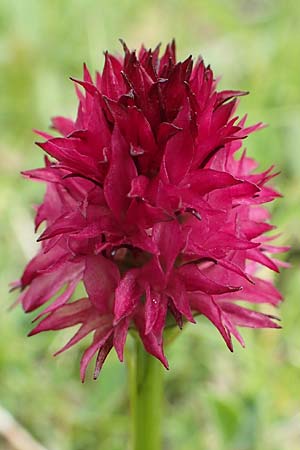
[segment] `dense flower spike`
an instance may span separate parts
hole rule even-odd
[[[184,321],[194,322],[198,313],[206,316],[220,332],[228,346],[232,351],[232,335],[243,345],[237,327],[278,327],[274,317],[238,305],[237,301],[277,305],[282,298],[271,282],[260,279],[254,274],[260,264],[278,272],[278,262],[270,256],[286,249],[271,246],[264,234],[274,228],[268,223],[269,214],[261,205],[280,195],[267,184],[274,175],[271,169],[262,173],[254,172],[257,164],[244,153],[236,157],[247,135],[261,128],[262,124],[248,126],[235,115],[238,97],[247,93],[238,91],[217,91],[212,70],[200,58],[194,65],[191,57],[182,62],[176,62],[174,41],[160,58],[158,46],[153,52],[142,47],[137,56],[124,45],[124,59],[106,53],[103,72],[94,81],[85,65],[83,81],[74,80],[79,101],[76,121],[56,116],[51,123],[61,137],[38,132],[46,141],[37,143],[48,155],[43,168],[24,172],[25,176],[46,183],[47,188],[44,200],[37,210],[35,224],[37,229],[43,222],[47,225],[39,238],[41,249],[27,266],[19,283],[22,292],[20,298],[26,313],[47,304],[31,334],[81,325],[75,335],[60,351],[65,350],[89,334],[93,334],[92,342],[83,355],[80,374],[84,380],[87,364],[97,352],[95,378],[109,352],[114,347],[121,361],[129,327],[137,330],[146,350],[168,367],[163,348],[163,333],[166,326],[172,324],[182,327]],[[87,297],[71,302],[72,295],[80,280],[84,285]]]

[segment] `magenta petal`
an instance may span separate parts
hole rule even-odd
[[[69,301],[71,297],[74,292],[77,285],[80,279],[80,277],[77,278],[79,279],[75,279],[67,285],[66,289],[57,297],[53,303],[52,303],[45,309],[39,314],[35,320],[39,319],[40,317],[53,311],[60,307]]]
[[[112,333],[112,330],[109,331],[103,334],[102,332],[96,332],[94,336],[93,342],[85,351],[81,359],[80,366],[80,374],[82,382],[84,382],[86,373],[87,367],[92,358],[95,354],[97,351],[101,350],[102,346],[107,342],[110,337]],[[106,353],[105,358],[107,355]]]
[[[224,324],[224,320],[222,316],[222,310],[210,296],[201,294],[194,294],[191,298],[192,307],[194,308],[202,314],[206,316],[217,328],[224,339],[229,349],[233,351],[232,343],[230,333],[228,329]]]
[[[169,369],[169,365],[163,351],[162,344],[159,344],[155,335],[151,332],[150,333],[146,335],[140,332],[140,336],[145,348],[147,352],[154,356],[162,362],[166,369]]]
[[[59,116],[52,118],[52,126],[63,135],[66,136],[73,132],[74,130],[74,126],[75,126],[74,122],[70,119]]]
[[[214,170],[210,169],[204,169],[200,171],[194,171],[188,175],[185,181],[192,190],[199,195],[203,195],[213,190],[218,189],[224,188],[232,186],[241,184],[243,182],[235,178],[228,173]]]
[[[126,318],[122,320],[115,326],[114,333],[113,344],[119,359],[122,363],[123,359],[124,348],[128,331],[130,321],[130,317],[126,317]]]
[[[193,317],[189,300],[188,296],[185,289],[184,283],[177,277],[173,277],[170,281],[167,291],[173,301],[174,305],[179,312],[187,318],[190,322],[195,323],[195,319]]]
[[[156,321],[160,310],[160,306],[161,298],[160,294],[151,291],[149,285],[146,291],[145,313],[145,335],[149,334],[151,332]]]
[[[161,144],[165,144],[169,139],[183,129],[177,126],[173,123],[164,122],[160,124],[158,132],[158,140]]]
[[[218,91],[218,79],[200,57],[194,64],[191,56],[177,63],[174,40],[161,56],[159,45],[153,51],[142,46],[139,51],[131,51],[123,41],[124,56],[114,56],[106,52],[103,71],[93,77],[84,63],[82,80],[74,80],[78,104],[75,120],[59,116],[53,117],[52,126],[61,136],[55,136],[43,131],[36,132],[46,141],[37,144],[45,152],[44,167],[24,172],[24,177],[46,183],[46,192],[42,203],[36,207],[35,227],[43,226],[38,254],[29,262],[20,280],[12,286],[21,290],[19,300],[26,312],[38,309],[39,322],[30,334],[78,326],[74,335],[57,353],[67,350],[89,334],[93,334],[93,340],[84,353],[81,363],[81,377],[83,381],[89,360],[98,352],[94,374],[95,379],[113,346],[121,362],[129,328],[136,329],[145,349],[168,367],[163,347],[163,330],[176,322],[181,329],[184,321],[194,322],[197,314],[204,314],[221,333],[228,347],[232,350],[232,335],[244,346],[238,327],[278,327],[272,316],[238,306],[239,301],[277,306],[283,298],[271,282],[258,278],[255,273],[262,267],[277,271],[288,263],[272,258],[274,254],[287,251],[289,247],[272,245],[276,235],[264,236],[274,228],[269,222],[272,214],[263,205],[281,196],[271,184],[277,174],[273,167],[259,172],[258,163],[243,149],[246,136],[263,127],[262,123],[246,126],[246,115],[241,118],[236,114],[238,98],[247,92],[230,90]],[[88,297],[72,303],[72,296],[82,281]]]
[[[263,265],[276,272],[280,272],[279,271],[278,267],[272,259],[267,256],[259,249],[253,249],[247,251],[247,257],[252,260],[258,262]]]
[[[190,107],[188,102],[186,101],[174,124],[179,127],[183,127],[183,131],[179,131],[172,137],[168,140],[166,147],[164,161],[167,176],[171,183],[176,184],[180,182],[186,175],[192,163],[194,152],[194,143],[188,126],[190,118],[189,116],[190,112]]]
[[[153,241],[157,244],[160,254],[159,260],[163,269],[168,276],[174,264],[176,258],[180,251],[184,245],[184,238],[182,234],[181,229],[177,221],[173,221],[171,222],[163,222],[156,224],[153,228]]]
[[[234,324],[242,327],[261,328],[281,328],[278,324],[273,321],[276,317],[248,309],[231,302],[221,301],[220,305],[223,311],[227,313]]]
[[[24,310],[28,312],[32,311],[40,306],[50,299],[50,298],[62,288],[64,284],[70,282],[73,278],[78,269],[78,265],[74,264],[65,264],[60,267],[56,272],[46,273],[39,276],[34,279],[30,285],[28,289],[21,294],[20,299],[23,305]]]
[[[205,240],[205,247],[211,250],[213,254],[218,248],[222,249],[233,250],[245,250],[254,248],[258,246],[258,244],[254,242],[247,240],[238,238],[238,237],[228,233],[219,232],[215,234],[213,233]]]
[[[247,273],[238,266],[230,261],[225,259],[218,259],[218,264],[223,267],[235,273],[244,278],[248,281],[252,283],[254,283]]]
[[[181,267],[178,271],[182,277],[188,291],[199,291],[204,292],[209,295],[214,295],[223,294],[227,292],[232,292],[239,291],[241,288],[238,286],[236,287],[228,285],[222,285],[216,282],[209,278],[198,268],[193,265],[188,265]]]
[[[243,231],[248,239],[252,239],[260,235],[273,229],[275,227],[271,225],[266,223],[261,223],[253,221],[247,220],[248,221],[245,220],[242,225],[243,229]]]
[[[254,284],[246,283],[241,282],[243,289],[237,292],[233,292],[225,295],[228,298],[238,300],[243,300],[254,303],[268,303],[274,305],[278,305],[282,300],[282,296],[276,288],[272,284],[270,281],[260,279],[256,277],[252,277]]]
[[[137,305],[142,292],[142,291],[138,284],[137,279],[139,272],[138,270],[132,270],[127,272],[123,279],[120,282],[118,286],[115,291],[115,301],[114,310],[115,322],[116,324],[122,319],[131,314]]]
[[[101,85],[102,93],[112,99],[117,99],[121,95],[124,88],[124,83],[122,75],[121,76],[122,65],[119,60],[106,52],[105,55],[105,63],[102,78]]]
[[[160,302],[161,310],[151,332],[147,334],[145,332],[145,321],[141,313],[135,316],[135,322],[140,336],[146,350],[147,351],[161,361],[164,366],[169,369],[168,362],[164,354],[163,348],[163,344],[162,335],[167,309],[166,302]]]
[[[99,333],[101,329],[102,334],[108,330],[111,330],[112,317],[110,316],[100,318],[96,316],[93,318],[91,317],[84,323],[82,325],[75,334],[62,348],[55,352],[54,356],[56,356],[69,349],[69,348],[77,343],[86,336],[92,331],[96,329]]]
[[[100,313],[106,313],[112,311],[114,298],[114,293],[120,279],[119,271],[116,265],[111,261],[101,255],[96,256],[92,255],[86,257],[85,271],[83,277],[84,284],[90,300]]]
[[[62,306],[58,309],[50,314],[37,325],[30,333],[30,335],[33,335],[43,331],[52,330],[57,330],[69,327],[84,322],[90,313],[92,306],[88,299],[80,299],[75,302]]]
[[[96,95],[98,92],[97,87],[92,84],[94,83],[87,81],[82,81],[72,77],[70,77],[70,79],[79,85],[83,87],[86,91],[86,92],[92,96]]]
[[[135,166],[129,154],[129,150],[123,138],[120,133],[119,129],[115,127],[112,138],[112,149],[109,170],[104,183],[104,192],[106,200],[116,218],[122,218],[124,215],[129,205],[129,200],[128,195],[131,188],[131,182],[137,175]]]
[[[85,224],[84,218],[82,216],[78,211],[74,212],[60,217],[44,231],[38,239],[38,241],[46,240],[47,239],[52,238],[58,235],[68,233],[75,233],[79,231]]]
[[[58,182],[62,179],[58,170],[54,168],[44,167],[46,168],[41,168],[32,170],[24,171],[21,172],[23,176],[36,180],[50,182],[54,183]]]
[[[50,252],[45,253],[41,250],[29,263],[26,267],[22,276],[21,279],[22,286],[24,287],[31,283],[35,277],[39,275],[41,272],[45,272],[47,270],[48,274],[50,272],[49,268],[56,267],[58,266],[58,263],[66,262],[66,260],[70,257],[64,248],[57,249],[48,251]]]
[[[111,336],[101,347],[98,352],[96,363],[94,371],[94,376],[92,377],[96,380],[98,377],[104,363],[109,353],[113,346],[113,340]]]
[[[248,92],[244,91],[225,90],[218,93],[216,103],[217,101],[217,105],[219,105],[234,97],[236,97],[243,96],[248,94]]]
[[[87,299],[82,299],[72,303],[58,308],[41,321],[28,335],[31,336],[44,331],[64,329],[81,323],[81,326],[72,338],[59,350],[55,354],[55,356],[65,351],[85,337],[87,334],[96,329],[99,331],[104,332],[111,328],[112,318],[111,316],[106,316],[100,317]]]
[[[134,225],[136,229],[137,223],[140,230],[144,230],[139,233],[141,237],[142,236],[147,234],[143,231],[152,227],[155,223],[168,220],[168,216],[162,208],[154,207],[145,202],[138,199],[133,199],[128,209],[126,216],[127,221],[130,226]],[[152,247],[155,248],[156,244],[152,241]]]

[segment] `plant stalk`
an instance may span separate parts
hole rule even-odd
[[[132,450],[162,450],[162,435],[161,431],[162,425],[162,406],[163,384],[163,368],[160,362],[150,354],[145,351],[141,343],[135,338],[135,343],[134,354],[129,362],[129,374],[130,392],[132,425]]]

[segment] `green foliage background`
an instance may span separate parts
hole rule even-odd
[[[251,122],[262,120],[270,126],[248,139],[247,146],[251,154],[259,160],[263,169],[273,163],[283,174],[274,182],[285,195],[273,206],[274,222],[283,234],[279,241],[293,246],[288,258],[293,264],[292,269],[283,272],[276,280],[286,299],[280,310],[284,330],[244,331],[247,349],[237,348],[231,355],[213,327],[201,318],[196,326],[188,326],[167,352],[172,370],[166,374],[166,400],[164,424],[165,450],[300,450],[300,366],[299,305],[300,285],[299,258],[300,214],[299,210],[300,190],[299,176],[300,164],[300,95],[299,82],[300,2],[290,0],[118,0],[103,1],[89,0],[2,0],[0,6],[0,233],[1,245],[0,268],[1,277],[0,356],[0,402],[39,440],[50,450],[122,450],[127,448],[129,429],[126,384],[126,368],[111,354],[98,382],[87,381],[83,386],[79,380],[78,369],[81,350],[80,345],[54,360],[51,355],[67,338],[68,332],[51,333],[28,339],[26,335],[30,328],[30,317],[24,315],[19,307],[8,313],[14,294],[7,294],[7,283],[20,275],[22,268],[35,251],[31,206],[41,201],[43,193],[41,185],[24,181],[18,171],[42,165],[42,153],[34,147],[32,128],[47,129],[50,117],[59,114],[74,115],[76,102],[69,76],[80,77],[84,60],[93,70],[103,65],[103,50],[122,52],[117,38],[123,37],[130,47],[138,47],[142,41],[148,46],[154,46],[160,41],[165,45],[172,37],[176,37],[179,57],[202,54],[218,75],[222,73],[221,87],[250,90],[251,95],[241,100],[240,113],[247,111]],[[0,450],[8,448],[0,437]]]

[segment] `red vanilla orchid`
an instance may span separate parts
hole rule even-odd
[[[257,163],[243,152],[238,154],[247,135],[262,128],[262,123],[246,126],[246,117],[239,119],[235,114],[239,97],[247,92],[226,90],[218,91],[212,70],[200,58],[194,65],[191,56],[182,62],[176,62],[175,45],[173,41],[159,57],[159,46],[153,51],[142,47],[137,54],[124,46],[124,57],[115,57],[106,52],[103,72],[93,79],[85,65],[83,81],[74,80],[79,103],[76,120],[56,116],[51,123],[60,137],[38,132],[46,140],[37,144],[47,153],[44,168],[23,172],[25,176],[46,183],[46,192],[43,203],[38,207],[35,221],[36,229],[44,222],[46,227],[38,239],[41,243],[40,251],[28,264],[18,284],[22,291],[20,300],[26,313],[47,304],[41,315],[42,319],[29,334],[81,325],[60,353],[90,334],[94,335],[81,360],[81,376],[83,380],[90,360],[97,353],[95,373],[96,378],[108,353],[114,347],[121,362],[128,329],[136,329],[146,351],[168,366],[163,347],[163,332],[166,327],[176,323],[181,328],[185,321],[194,322],[197,315],[205,315],[220,332],[231,351],[233,336],[243,345],[238,327],[279,328],[275,317],[238,305],[239,300],[255,304],[267,303],[276,306],[281,300],[281,295],[270,282],[256,276],[256,269],[262,265],[276,272],[280,263],[271,256],[286,249],[270,245],[270,238],[263,235],[274,227],[269,224],[269,213],[262,205],[280,195],[267,183],[275,175],[272,167],[264,172],[256,172]],[[86,297],[71,301],[75,288],[82,280],[86,291]]]

